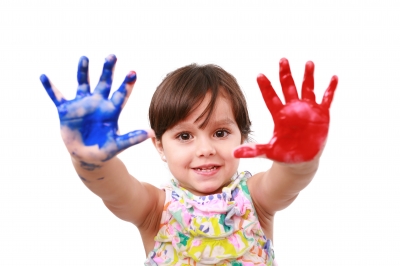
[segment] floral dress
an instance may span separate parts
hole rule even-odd
[[[274,252],[271,240],[267,239],[262,230],[252,203],[247,184],[247,179],[252,175],[248,172],[242,172],[234,178],[228,186],[223,188],[222,193],[205,196],[196,196],[187,190],[179,186],[176,180],[172,180],[170,184],[164,187],[166,198],[159,231],[155,238],[156,243],[154,249],[149,253],[145,262],[146,266],[166,265],[175,266],[197,265],[195,266],[210,265],[243,266],[261,265],[272,266],[274,259]]]

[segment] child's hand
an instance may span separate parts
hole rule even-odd
[[[79,62],[77,75],[78,85],[77,93],[75,99],[68,101],[61,94],[50,82],[46,75],[42,75],[40,79],[49,96],[56,106],[59,114],[62,138],[68,150],[73,157],[81,161],[81,164],[90,170],[96,168],[97,164],[105,161],[111,158],[123,150],[131,146],[141,142],[152,136],[152,131],[137,130],[121,136],[118,133],[118,119],[121,111],[129,97],[136,80],[136,73],[132,71],[126,77],[119,89],[113,93],[111,99],[108,99],[111,87],[114,66],[117,60],[114,55],[110,55],[106,59],[100,80],[93,93],[90,92],[89,78],[88,73],[88,58],[82,56]]]
[[[270,82],[264,75],[260,74],[257,79],[262,95],[267,106],[272,115],[275,125],[273,137],[269,143],[264,145],[254,144],[244,144],[234,150],[234,156],[237,158],[248,158],[260,156],[264,156],[275,161],[287,163],[297,163],[309,161],[315,158],[322,149],[325,143],[327,137],[329,126],[329,109],[338,81],[337,76],[333,76],[329,85],[325,93],[321,104],[317,104],[315,100],[313,72],[314,72],[314,64],[310,61],[306,63],[304,78],[302,86],[301,99],[299,99],[291,73],[288,61],[285,59],[281,59],[280,64],[280,80],[286,103],[284,106],[276,94]]]

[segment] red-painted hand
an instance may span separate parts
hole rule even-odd
[[[286,104],[284,106],[273,88],[269,80],[262,74],[258,76],[257,81],[266,104],[273,117],[275,126],[273,136],[271,140],[268,144],[245,144],[240,146],[234,150],[234,157],[240,158],[265,157],[275,161],[286,163],[297,163],[309,161],[315,158],[317,154],[321,151],[325,143],[327,137],[329,126],[329,108],[331,104],[338,81],[338,76],[333,76],[320,104],[315,102],[313,71],[314,73],[314,64],[310,61],[306,63],[305,71],[300,100],[292,77],[288,60],[284,58],[280,60],[280,80]]]

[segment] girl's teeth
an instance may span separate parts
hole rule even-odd
[[[216,166],[214,166],[214,167],[206,169],[203,169],[199,168],[196,170],[201,171],[210,171],[216,169]]]

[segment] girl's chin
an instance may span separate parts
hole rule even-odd
[[[197,196],[204,196],[213,194],[222,193],[222,189],[230,183],[228,181],[227,183],[221,184],[203,184],[195,187],[193,192],[191,193]]]

